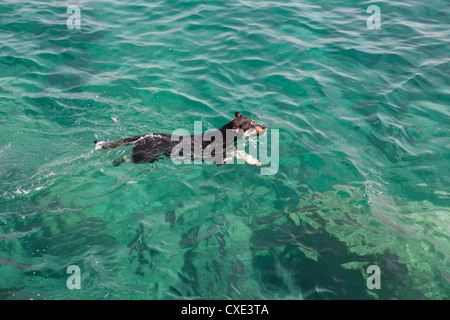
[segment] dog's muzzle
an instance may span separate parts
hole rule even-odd
[[[268,127],[262,126],[258,126],[257,125],[256,130],[258,136],[262,136],[266,134],[267,133]]]

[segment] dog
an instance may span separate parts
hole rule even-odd
[[[254,120],[248,117],[244,117],[240,112],[235,112],[235,118],[218,130],[197,135],[183,136],[164,133],[155,133],[127,138],[114,142],[104,142],[94,141],[96,148],[110,149],[120,146],[133,145],[131,160],[125,156],[118,162],[114,163],[115,167],[125,162],[130,162],[139,164],[144,163],[152,163],[161,159],[179,156],[181,157],[186,156],[192,159],[201,158],[203,162],[206,160],[215,162],[218,165],[222,165],[231,161],[233,157],[244,160],[248,164],[259,166],[262,165],[258,160],[241,150],[236,150],[235,145],[238,140],[252,136],[262,136],[267,133],[268,128],[264,126],[256,124]],[[231,157],[225,157],[231,152]]]

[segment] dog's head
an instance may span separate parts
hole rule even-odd
[[[265,134],[266,134],[268,128],[264,126],[256,124],[254,120],[250,118],[246,117],[243,116],[240,112],[236,112],[235,115],[236,118],[231,121],[230,124],[231,128],[236,132],[239,132],[241,129],[243,133],[243,137],[256,136],[261,136]]]

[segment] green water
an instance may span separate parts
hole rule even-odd
[[[446,299],[450,297],[449,237],[450,224],[449,115],[449,2],[440,0],[400,2],[386,1],[202,1],[198,0],[180,1],[25,1],[1,0],[0,11],[0,299]],[[202,121],[204,129],[218,128],[232,119],[236,110],[270,128],[279,130],[279,168],[275,175],[261,175],[261,168],[245,165],[174,164],[170,159],[153,165],[111,165],[116,159],[131,153],[130,147],[95,151],[93,140],[111,141],[152,132],[171,132],[179,128],[193,131],[195,121]],[[366,9],[372,3],[381,8],[381,29],[368,29]],[[66,284],[69,265],[80,267],[81,289],[69,290]],[[68,29],[67,5],[80,6],[81,29]],[[381,289],[368,289],[369,265],[380,267]]]

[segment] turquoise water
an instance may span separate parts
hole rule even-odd
[[[449,2],[440,0],[397,2],[391,1],[174,1],[25,1],[1,0],[0,11],[0,299],[448,299],[450,295],[449,242],[450,238],[449,101]],[[118,158],[130,154],[130,147],[95,151],[93,140],[111,141],[152,132],[171,132],[179,128],[193,131],[195,121],[202,121],[204,129],[218,128],[232,119],[236,110],[279,132],[279,169],[275,175],[261,175],[261,168],[245,165],[174,164],[170,159],[153,165],[111,164]],[[367,29],[367,6],[377,4],[381,11],[381,29]],[[68,4],[80,6],[81,29],[68,29]],[[80,268],[81,289],[69,290],[66,284],[71,264]],[[379,266],[381,289],[368,289],[369,265]]]

